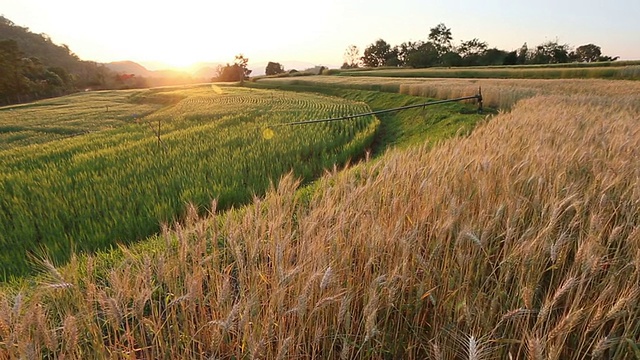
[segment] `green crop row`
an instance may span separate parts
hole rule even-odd
[[[178,220],[187,203],[193,203],[203,211],[217,198],[219,209],[241,204],[262,193],[284,174],[290,172],[308,181],[327,168],[361,155],[373,140],[379,121],[371,116],[347,121],[299,126],[276,126],[283,123],[370,111],[366,105],[336,98],[307,94],[235,88],[226,88],[221,94],[208,87],[197,88],[152,90],[129,98],[138,106],[150,106],[163,98],[175,99],[159,110],[143,117],[136,117],[114,129],[98,131],[83,135],[0,151],[0,263],[4,277],[29,273],[29,253],[39,257],[46,256],[60,262],[67,260],[71,253],[109,248],[117,242],[127,243],[159,231],[160,223]],[[65,115],[39,107],[40,113],[26,115],[35,118],[40,115],[42,124],[62,122]],[[69,104],[68,113],[87,111],[83,101]],[[22,111],[36,111],[29,108],[12,110],[18,122]],[[267,127],[270,137],[263,136]],[[99,98],[100,94],[88,95]]]
[[[152,101],[138,102],[132,100],[140,91],[101,91],[75,94],[61,98],[49,99],[27,104],[0,107],[0,151],[35,144],[39,144],[94,132],[108,130],[124,126],[141,117],[159,109],[163,105]]]

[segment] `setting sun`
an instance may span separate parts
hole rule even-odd
[[[3,14],[16,23],[28,26],[36,33],[45,32],[56,42],[66,44],[83,59],[105,62],[125,60],[162,62],[179,69],[197,62],[230,62],[237,53],[243,53],[253,62],[296,60],[328,65],[341,65],[346,47],[354,43],[362,49],[380,37],[395,44],[426,39],[430,27],[443,22],[452,28],[455,41],[479,38],[493,46],[509,51],[519,47],[525,42],[532,46],[554,38],[575,46],[590,42],[600,45],[605,53],[620,56],[622,60],[640,58],[640,38],[627,35],[640,32],[640,28],[633,14],[640,12],[640,3],[627,3],[605,7],[584,5],[580,7],[544,0],[543,4],[505,3],[495,0],[480,5],[472,2],[448,3],[422,3],[412,0],[403,0],[399,3],[376,1],[372,2],[331,0],[326,2],[279,0],[269,2],[249,0],[240,4],[185,0],[168,5],[155,2],[114,0],[94,11],[83,1],[45,2],[33,0],[8,0],[3,3]],[[600,31],[591,26],[597,22],[608,31]],[[580,23],[570,19],[581,17],[588,20]],[[562,15],[571,13],[573,18],[569,19]],[[619,13],[618,7],[623,7],[627,10]]]
[[[198,59],[193,57],[186,53],[181,53],[179,54],[167,54],[159,58],[161,62],[165,64],[172,69],[179,70],[187,69],[192,65],[198,61]]]

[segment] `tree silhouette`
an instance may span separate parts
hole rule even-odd
[[[357,46],[353,45],[349,45],[345,51],[344,56],[344,62],[342,68],[348,69],[349,68],[358,68],[360,63],[360,51]]]
[[[284,67],[279,63],[269,61],[265,69],[265,74],[268,75],[274,75],[279,74],[284,72]]]
[[[391,54],[391,46],[387,42],[382,39],[378,39],[375,43],[371,44],[366,48],[364,52],[364,56],[361,58],[364,65],[368,67],[378,67],[387,65],[387,61]]]
[[[599,46],[592,44],[583,45],[576,48],[575,54],[578,61],[583,62],[594,62],[598,61],[602,54]]]
[[[434,44],[440,55],[450,51],[452,48],[451,42],[453,38],[452,39],[452,34],[451,29],[446,27],[445,23],[440,23],[435,27],[430,29],[430,33],[428,39]]]
[[[249,70],[247,66],[249,59],[244,57],[243,53],[235,56],[234,64],[227,63],[226,66],[219,66],[217,70],[217,76],[212,79],[212,81],[229,82],[242,81],[248,78],[252,70]]]

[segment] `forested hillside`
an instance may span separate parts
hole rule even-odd
[[[45,34],[35,34],[25,27],[18,26],[5,17],[0,16],[0,105],[29,101],[42,98],[63,95],[77,90],[86,88],[97,89],[110,87],[108,83],[115,81],[114,74],[101,64],[90,61],[82,61],[65,45],[57,45]]]

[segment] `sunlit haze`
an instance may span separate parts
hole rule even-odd
[[[303,0],[288,0],[224,2],[186,0],[178,1],[115,0],[104,2],[69,0],[1,0],[0,13],[19,26],[28,27],[32,32],[48,34],[55,43],[68,45],[81,59],[102,62],[129,60],[151,64],[182,67],[198,62],[231,62],[235,54],[242,53],[253,63],[271,61],[302,61],[320,65],[341,65],[346,46],[353,44],[362,49],[380,37],[394,46],[405,41],[426,40],[430,28],[442,23],[451,28],[455,44],[475,38],[485,41],[491,46],[510,51],[518,48],[526,41],[530,47],[553,39],[575,47],[589,43],[601,46],[603,54],[628,59],[640,59],[640,0],[613,0],[605,3],[593,0],[567,1],[542,0],[529,2],[488,0],[484,1],[348,0],[309,1]]]

